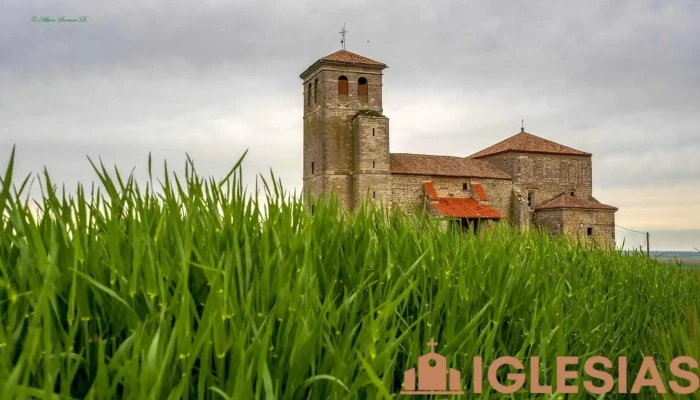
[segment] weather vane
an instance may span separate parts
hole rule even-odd
[[[345,50],[345,35],[347,32],[345,28],[345,22],[342,29],[340,32],[339,32],[341,36],[341,40],[342,50]]]
[[[522,119],[521,122],[521,132],[524,132],[524,119]]]

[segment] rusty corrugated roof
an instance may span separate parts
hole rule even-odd
[[[488,197],[484,189],[481,185],[477,183],[474,183],[470,185],[473,187],[476,194],[482,202],[483,201],[488,201]]]
[[[431,200],[435,200],[439,197],[437,192],[432,182],[430,181],[425,181],[423,182],[424,188],[428,196]]]
[[[444,216],[458,218],[471,218],[494,219],[500,219],[501,215],[497,211],[486,205],[482,205],[476,200],[472,198],[448,198],[442,197],[437,200],[439,201],[431,203],[433,207]]]

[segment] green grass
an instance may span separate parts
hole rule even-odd
[[[12,180],[12,159],[2,181],[0,210],[0,398],[259,399],[376,399],[399,393],[404,370],[413,367],[432,336],[439,344],[437,348],[462,375],[467,392],[471,387],[471,357],[481,355],[487,365],[499,355],[542,358],[541,382],[555,382],[553,361],[557,355],[629,357],[630,371],[637,371],[644,355],[654,356],[668,381],[667,361],[681,354],[700,358],[698,320],[700,284],[695,273],[654,262],[640,253],[625,255],[615,251],[593,250],[536,232],[522,234],[502,226],[478,238],[441,230],[433,220],[365,207],[353,215],[344,214],[332,199],[318,204],[313,217],[272,178],[261,187],[267,201],[259,203],[242,187],[240,161],[223,180],[199,177],[190,161],[179,179],[168,173],[158,181],[139,188],[134,178],[94,166],[103,188],[87,191],[80,186],[73,197],[57,191],[47,172],[42,175],[43,193],[37,217],[26,196],[29,180]],[[641,398],[658,398],[647,390]]]

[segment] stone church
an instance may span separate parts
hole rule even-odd
[[[389,119],[382,112],[382,77],[387,65],[345,50],[340,50],[316,61],[300,75],[304,86],[303,143],[303,175],[304,201],[313,210],[313,198],[333,192],[347,209],[354,209],[364,198],[392,208],[399,207],[409,213],[424,209],[434,216],[472,231],[499,221],[507,221],[521,228],[542,227],[554,235],[563,234],[586,241],[591,240],[607,246],[614,245],[614,219],[617,208],[600,203],[592,195],[592,154],[565,146],[529,133],[524,130],[489,147],[466,157],[401,153],[390,153]]]

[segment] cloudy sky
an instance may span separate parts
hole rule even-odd
[[[599,200],[619,207],[617,225],[652,233],[652,249],[673,250],[700,248],[700,33],[700,2],[693,0],[659,1],[542,1],[538,2],[417,0],[387,1],[201,1],[197,2],[153,1],[139,7],[121,2],[3,0],[0,15],[0,165],[4,169],[13,144],[17,144],[17,172],[21,176],[47,167],[53,178],[71,188],[96,179],[86,156],[144,175],[149,151],[156,160],[182,165],[186,152],[192,156],[200,174],[222,176],[246,149],[250,150],[244,166],[248,181],[272,168],[289,190],[301,189],[302,155],[302,86],[298,75],[315,60],[340,49],[338,30],[347,23],[347,49],[390,65],[384,75],[384,111],[391,123],[391,151],[466,156],[518,132],[522,117],[529,132],[594,154],[594,193]],[[617,238],[639,247],[644,236],[619,230]],[[76,19],[86,16],[86,22],[58,22],[59,17]],[[32,22],[32,17],[51,17],[55,22]]]

